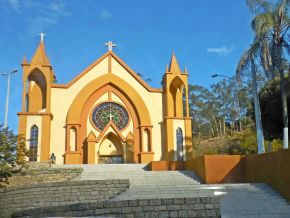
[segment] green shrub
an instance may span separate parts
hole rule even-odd
[[[12,176],[14,174],[20,172],[23,168],[27,166],[27,163],[26,158],[29,154],[30,153],[26,150],[25,141],[24,139],[19,137],[16,135],[14,135],[12,131],[7,128],[3,128],[2,124],[1,126],[0,124],[0,187],[4,183],[8,183],[8,178]]]
[[[278,150],[283,148],[283,141],[279,139],[274,139],[271,144],[271,151],[278,151]]]
[[[245,155],[253,154],[257,153],[257,149],[256,134],[254,130],[253,132],[250,128],[240,132],[235,132],[234,134],[227,138],[227,142],[225,147],[219,150],[219,153],[238,154]]]

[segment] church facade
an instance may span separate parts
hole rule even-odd
[[[29,159],[30,161],[47,162],[51,153],[56,154],[56,163],[61,164],[136,163],[148,163],[152,161],[166,160],[171,161],[192,159],[192,144],[191,119],[189,115],[188,96],[188,75],[187,70],[181,71],[176,58],[173,54],[169,65],[166,69],[162,79],[162,87],[158,89],[151,87],[117,56],[111,49],[88,67],[67,84],[55,84],[56,79],[53,69],[45,52],[44,42],[41,41],[30,63],[25,58],[22,64],[23,74],[22,111],[18,113],[19,121],[19,134],[26,139],[27,148],[31,150],[32,154]]]

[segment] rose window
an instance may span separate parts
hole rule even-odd
[[[128,122],[128,114],[125,108],[118,104],[113,102],[105,102],[107,103],[102,103],[97,106],[94,110],[92,114],[92,120],[94,124],[98,129],[103,130],[107,124],[111,121],[115,124],[118,129],[120,130],[127,126]]]

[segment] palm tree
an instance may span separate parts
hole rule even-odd
[[[246,0],[249,7],[255,16],[252,22],[252,27],[256,35],[256,37],[260,39],[261,51],[261,62],[266,74],[271,78],[276,75],[280,77],[280,83],[282,104],[283,116],[283,148],[288,148],[288,124],[287,101],[285,82],[284,69],[283,64],[284,52],[283,48],[290,54],[290,42],[289,33],[290,23],[290,19],[288,15],[289,5],[290,0],[279,0],[276,4],[263,0]]]
[[[258,149],[258,153],[260,154],[265,152],[264,145],[263,127],[262,126],[260,107],[259,99],[257,89],[257,67],[255,61],[256,58],[259,53],[261,48],[261,44],[260,43],[261,41],[256,38],[256,39],[249,49],[243,54],[240,60],[236,70],[236,75],[238,78],[244,73],[250,69],[251,70],[252,84],[252,92],[254,99],[255,116],[256,126],[257,137]]]

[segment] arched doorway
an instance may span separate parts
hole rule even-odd
[[[176,138],[177,142],[176,140],[177,146],[177,161],[184,161],[184,157],[183,144],[183,135],[181,127],[180,129],[179,127],[176,131]]]
[[[100,144],[99,153],[99,162],[100,164],[113,163],[115,164],[124,162],[124,154],[122,142],[121,143],[120,137],[111,132],[104,137]]]
[[[81,154],[80,162],[86,163],[86,154],[84,153],[83,146],[86,142],[86,138],[90,130],[87,125],[90,112],[98,99],[102,97],[106,93],[108,93],[107,98],[109,102],[113,100],[109,98],[113,94],[123,102],[128,112],[133,124],[133,128],[131,131],[133,135],[133,146],[132,144],[133,159],[129,161],[132,162],[139,163],[140,150],[142,143],[141,138],[141,130],[140,126],[145,127],[152,126],[148,109],[143,100],[136,90],[129,84],[125,81],[113,74],[107,74],[96,79],[87,84],[78,94],[75,98],[70,107],[67,115],[66,124],[67,127],[71,125],[78,125],[79,127],[77,138],[78,139],[77,146],[78,150]],[[66,142],[69,142],[70,133],[68,128],[66,128]],[[70,151],[66,151],[66,156],[70,156]],[[126,138],[127,133],[122,136]],[[70,147],[66,144],[66,148]]]

